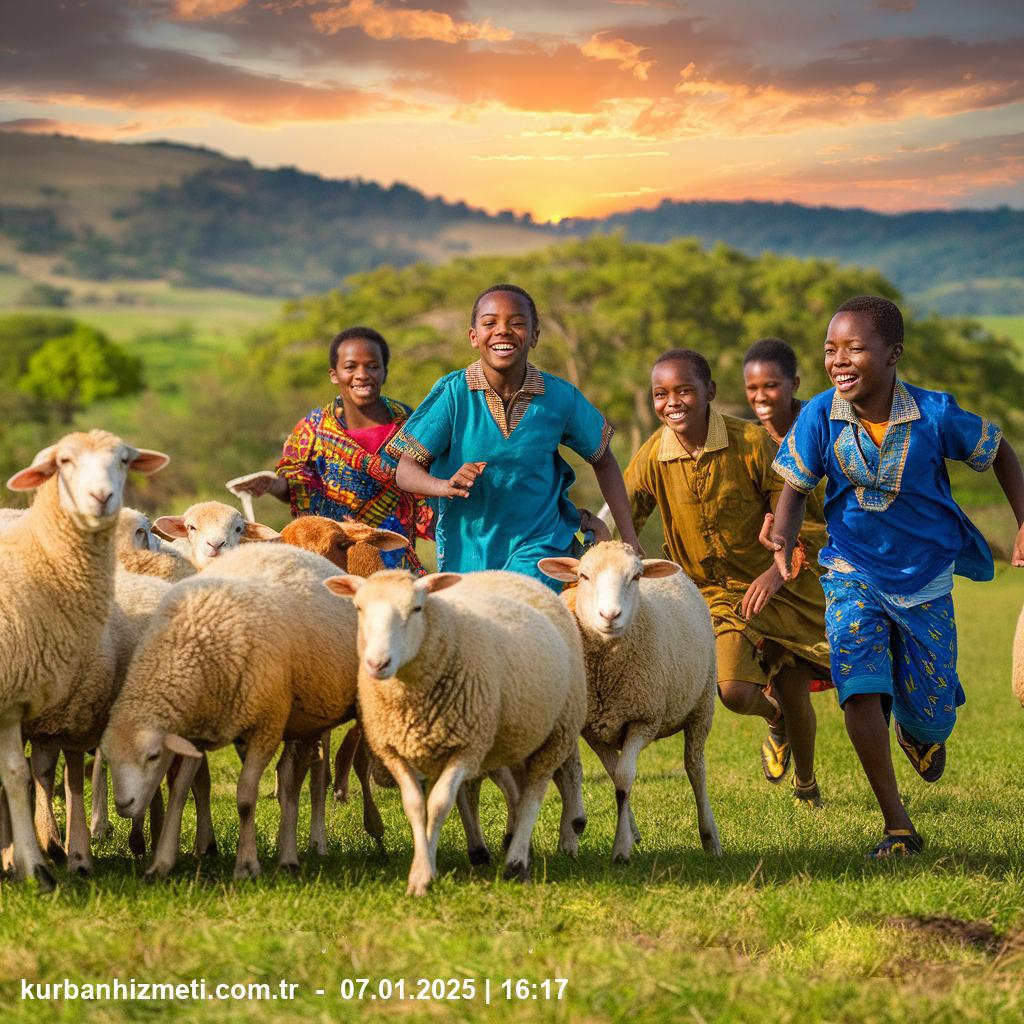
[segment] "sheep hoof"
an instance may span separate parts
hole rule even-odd
[[[94,823],[91,827],[90,832],[91,839],[97,842],[101,842],[106,838],[109,828],[109,823],[108,821]]]
[[[530,877],[529,870],[529,866],[520,861],[514,861],[506,864],[503,877],[507,881],[511,881],[528,882]]]
[[[196,857],[217,856],[219,851],[215,838],[211,838],[203,849],[196,849]]]
[[[146,842],[144,836],[132,832],[129,837],[129,848],[131,853],[137,857],[144,856],[146,852]]]
[[[258,878],[261,872],[258,862],[253,862],[245,861],[235,866],[234,877],[237,880],[246,880]]]
[[[584,816],[580,816],[573,819],[571,823],[573,830],[577,836],[582,835],[586,827],[588,819]]]
[[[468,855],[470,863],[475,866],[489,866],[492,862],[490,853],[486,845],[468,850]]]
[[[308,851],[322,857],[328,856],[328,848],[326,843],[316,842],[311,841],[308,847]]]
[[[617,864],[628,865],[630,860],[630,853],[616,852],[613,855],[612,860],[613,864]]]
[[[299,874],[300,870],[300,867],[297,861],[295,862],[291,862],[281,863],[277,865],[279,871],[287,873],[294,876]]]
[[[502,841],[502,850],[507,853],[511,845],[513,834],[510,830],[504,834]]]
[[[145,872],[143,876],[143,881],[152,883],[166,877],[170,871],[170,867],[154,862]]]
[[[334,802],[343,804],[348,802],[349,796],[348,788],[337,787],[334,791]]]
[[[46,851],[47,855],[57,864],[64,864],[68,858],[62,845],[54,839],[50,839],[47,844]]]
[[[56,887],[56,879],[46,866],[42,864],[36,864],[33,869],[33,876],[40,892],[47,893],[52,892]]]

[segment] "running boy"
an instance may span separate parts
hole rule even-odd
[[[962,460],[979,472],[992,466],[1019,523],[1011,561],[1024,567],[1024,477],[1015,453],[993,424],[959,408],[953,396],[908,385],[897,377],[896,368],[903,351],[904,323],[899,309],[887,299],[863,295],[841,305],[829,324],[825,347],[825,368],[836,387],[810,400],[784,441],[774,466],[786,481],[769,541],[779,571],[788,579],[790,554],[802,520],[807,494],[827,476],[825,511],[830,541],[820,554],[827,605],[827,627],[835,681],[848,732],[884,817],[884,835],[867,856],[877,858],[918,853],[924,846],[900,798],[890,753],[888,719],[893,714],[897,740],[921,778],[932,783],[942,775],[946,756],[945,743],[955,724],[956,709],[965,699],[956,671],[956,638],[951,593],[953,572],[978,580],[991,579],[995,568],[986,542],[953,500],[944,459]]]
[[[581,513],[567,497],[576,475],[557,451],[560,444],[571,448],[592,465],[597,481],[623,539],[640,552],[620,469],[609,446],[612,429],[602,414],[570,383],[534,368],[527,357],[539,338],[538,314],[532,298],[516,285],[500,284],[483,291],[473,306],[469,339],[481,358],[470,366],[442,377],[387,447],[388,453],[398,461],[397,486],[416,494],[451,500],[441,501],[436,531],[439,569],[461,572],[496,568],[521,572],[560,590],[559,584],[540,573],[536,563],[543,557],[573,554],[575,533],[581,528]]]
[[[784,717],[795,763],[794,792],[799,800],[816,807],[821,800],[814,772],[815,722],[808,691],[809,680],[828,672],[828,652],[824,634],[824,599],[813,573],[800,573],[786,585],[768,554],[756,540],[766,513],[772,508],[784,483],[770,468],[777,446],[757,424],[720,414],[711,404],[717,392],[706,359],[694,350],[672,349],[660,356],[650,373],[654,411],[664,426],[641,447],[624,472],[635,521],[640,526],[657,506],[663,518],[666,554],[681,565],[699,587],[710,608],[717,639],[719,694],[725,706],[736,713],[763,717],[779,737]],[[762,745],[762,766],[767,780],[777,783],[786,769],[769,738]]]

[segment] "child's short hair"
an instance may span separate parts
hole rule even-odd
[[[471,315],[471,326],[475,325],[479,304],[487,295],[497,292],[509,292],[514,293],[524,298],[528,304],[535,329],[539,329],[539,317],[536,305],[531,295],[524,289],[516,285],[505,283],[501,283],[490,286],[478,295],[473,305]]]
[[[672,348],[662,353],[654,362],[654,366],[668,362],[677,361],[689,363],[700,380],[706,385],[710,385],[712,381],[711,367],[705,357],[695,350],[680,348]]]
[[[875,330],[886,345],[891,347],[904,342],[904,323],[902,315],[895,303],[883,297],[867,295],[851,298],[838,307],[836,313],[856,313],[868,316]]]
[[[762,362],[774,364],[790,381],[797,377],[797,359],[794,351],[788,343],[778,337],[766,337],[754,342],[748,349],[743,360],[744,367],[753,362]]]
[[[371,328],[363,326],[355,326],[343,330],[332,339],[329,346],[329,369],[335,369],[339,347],[346,341],[354,339],[360,339],[375,343],[379,347],[383,366],[386,372],[389,363],[390,353],[388,344],[382,335],[377,331]]]

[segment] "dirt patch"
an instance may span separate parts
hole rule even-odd
[[[999,937],[991,924],[983,921],[965,921],[954,918],[938,916],[918,917],[890,917],[884,922],[887,926],[909,932],[919,937],[965,948],[978,949],[993,955],[999,955],[1013,943],[1020,944],[1021,936]]]

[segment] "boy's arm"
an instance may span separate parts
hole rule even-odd
[[[486,463],[480,462],[465,463],[450,479],[442,479],[433,476],[409,454],[401,454],[395,476],[396,483],[399,488],[410,493],[422,496],[451,498],[458,497],[467,498],[475,481],[483,471]]]
[[[640,557],[645,556],[635,531],[630,509],[630,504],[622,474],[616,459],[609,446],[598,460],[591,463],[602,495],[608,506],[620,535],[625,543],[629,544]]]
[[[1018,527],[1010,563],[1016,567],[1024,567],[1024,473],[1015,451],[1004,436],[1000,442],[997,452],[992,464],[993,471],[1015,515]]]
[[[807,494],[800,492],[787,482],[784,486],[775,509],[774,519],[768,534],[768,541],[765,546],[774,552],[775,564],[782,578],[787,581],[793,577],[792,566],[792,554],[797,542],[805,511],[807,500]]]

